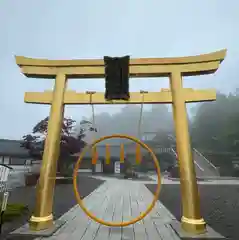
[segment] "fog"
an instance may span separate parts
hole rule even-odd
[[[86,135],[85,141],[88,142],[93,138],[97,138],[103,136],[115,134],[125,134],[141,138],[148,132],[150,132],[173,131],[173,118],[169,106],[165,105],[161,105],[157,104],[143,109],[142,114],[141,123],[140,125],[141,106],[137,105],[127,105],[122,108],[120,112],[112,114],[105,112],[95,115],[95,124],[91,124],[97,129],[97,132],[92,132],[88,131]],[[86,128],[79,122],[77,122],[75,132],[78,136],[82,128]],[[117,144],[122,141],[119,139],[113,139],[109,142]],[[89,121],[93,123],[93,117],[89,118],[82,118],[85,120]]]

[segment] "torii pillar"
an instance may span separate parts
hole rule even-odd
[[[149,104],[160,103],[165,104],[171,103],[173,108],[180,172],[181,192],[183,215],[181,221],[182,227],[185,231],[198,234],[206,231],[206,224],[200,213],[200,207],[197,183],[195,174],[194,163],[192,159],[188,128],[188,123],[186,111],[186,103],[193,102],[212,101],[216,99],[216,90],[196,90],[182,88],[182,76],[191,76],[214,73],[225,58],[226,50],[222,50],[212,53],[198,56],[175,58],[156,58],[130,59],[130,76],[135,78],[144,77],[164,77],[166,76],[170,78],[170,89],[164,90],[160,92],[150,92],[144,95],[144,104]],[[131,93],[131,97],[129,101],[106,101],[104,98],[104,93],[96,93],[91,96],[85,93],[77,93],[73,91],[65,91],[67,78],[104,78],[104,60],[46,60],[34,59],[18,56],[15,60],[26,76],[36,78],[51,78],[56,79],[55,86],[53,91],[37,92],[31,92],[25,93],[25,102],[30,103],[47,104],[51,104],[51,107],[48,130],[44,151],[41,170],[37,188],[36,204],[34,213],[30,220],[30,226],[32,230],[40,230],[50,228],[53,224],[53,219],[52,210],[56,171],[57,162],[59,154],[60,138],[60,133],[65,104],[140,104],[142,100],[140,93]]]

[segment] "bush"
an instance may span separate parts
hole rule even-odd
[[[175,178],[179,178],[180,177],[179,168],[178,166],[173,166],[170,170],[170,177]]]
[[[12,221],[16,218],[21,216],[27,213],[28,211],[28,207],[22,204],[7,204],[7,207],[5,212],[3,216],[3,222],[8,222]]]
[[[128,169],[130,170],[127,170],[124,176],[125,179],[130,178],[138,178],[138,174],[131,169],[132,170]]]

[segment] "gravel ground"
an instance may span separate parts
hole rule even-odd
[[[13,190],[10,194],[8,202],[11,203],[21,203],[28,206],[29,210],[28,214],[22,217],[18,218],[14,221],[9,223],[5,223],[3,226],[1,239],[5,239],[8,233],[21,226],[27,222],[31,215],[34,209],[35,195],[35,187],[21,187]],[[56,185],[54,197],[53,213],[55,218],[58,218],[69,210],[75,205],[76,205],[76,201],[75,196],[73,192],[73,184],[60,184]],[[104,181],[85,176],[78,176],[79,184],[79,190],[83,198],[87,196],[104,182]]]
[[[200,198],[201,204],[201,211],[204,218],[208,225],[209,225],[216,231],[228,239],[235,240],[239,240],[239,185],[199,185]],[[178,220],[182,219],[181,218],[181,208],[180,189],[180,185],[172,184],[162,185],[162,188],[159,199]],[[156,185],[145,185],[151,192],[154,192],[156,188]]]

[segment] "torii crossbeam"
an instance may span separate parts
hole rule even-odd
[[[70,90],[64,92],[64,104],[78,104],[82,105],[89,104],[138,104],[142,103],[142,94],[138,92],[131,92],[130,96],[130,100],[126,101],[120,100],[106,101],[104,97],[104,93],[95,93],[90,96],[90,94],[82,93],[78,93],[74,91],[68,91]],[[183,99],[185,103],[189,103],[207,101],[212,101],[216,99],[216,91],[212,89],[213,90],[196,90],[189,88],[183,88]],[[163,89],[159,92],[154,92],[144,93],[144,104],[173,104],[172,98],[172,94],[170,89]],[[47,104],[52,104],[53,98],[53,91],[46,91],[42,92],[26,92],[25,95],[25,99],[24,99],[26,103]]]

